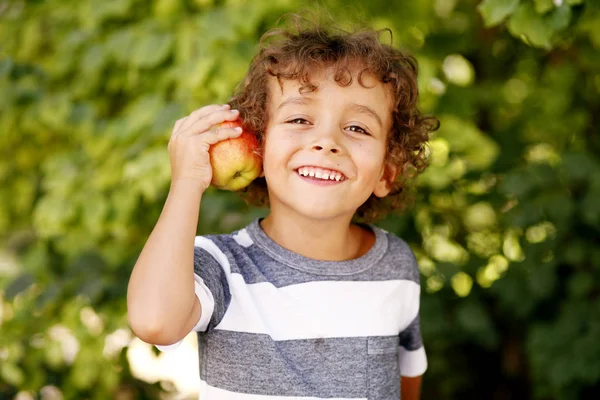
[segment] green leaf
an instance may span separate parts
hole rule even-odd
[[[587,7],[584,13],[578,26],[579,30],[587,33],[590,40],[595,47],[595,55],[600,47],[600,8]]]
[[[600,167],[590,155],[589,153],[581,151],[582,152],[573,152],[565,153],[562,158],[562,166],[561,171],[571,184],[577,184],[584,183],[591,175],[595,171],[600,171]]]
[[[557,283],[557,279],[554,268],[555,264],[551,262],[552,263],[546,263],[538,264],[531,273],[529,277],[529,285],[532,295],[540,299],[544,299],[550,296],[553,292]]]
[[[570,294],[574,297],[580,298],[584,298],[589,295],[594,288],[594,280],[593,275],[584,271],[575,273],[569,280],[567,286]]]
[[[93,29],[101,25],[105,20],[126,18],[133,4],[133,0],[88,0],[80,3],[80,9],[79,18],[86,27]]]
[[[553,39],[554,35],[568,26],[571,19],[571,14],[570,7],[566,5],[556,8],[553,12],[542,15],[539,14],[531,3],[522,3],[517,9],[511,17],[508,24],[509,31],[515,36],[520,38],[527,43],[533,46],[548,49],[552,48]]]
[[[115,135],[119,138],[123,140],[148,129],[155,123],[160,112],[165,109],[165,105],[164,101],[160,95],[155,95],[149,94],[147,95],[136,99],[129,105],[125,111],[126,121],[126,131],[124,132],[115,131]]]
[[[519,0],[483,0],[477,7],[487,27],[495,26],[501,22],[507,17],[512,14],[519,4]]]
[[[0,365],[0,375],[3,379],[6,382],[10,385],[15,385],[13,386],[18,387],[24,382],[25,378],[23,371],[15,364],[10,362],[3,361]]]
[[[558,32],[566,28],[569,24],[571,20],[572,14],[571,9],[568,5],[563,5],[563,6],[556,8],[554,12],[549,16],[549,23],[556,32]]]
[[[463,329],[479,343],[486,348],[491,349],[498,345],[499,338],[494,328],[488,312],[481,304],[474,301],[466,301],[458,307],[457,314],[457,321],[462,329]]]
[[[156,66],[163,61],[170,55],[173,44],[173,38],[171,34],[167,33],[150,33],[142,31],[136,33],[138,36],[135,41],[134,46],[130,51],[130,61],[132,65],[141,68],[151,68]]]
[[[13,67],[13,62],[11,58],[9,57],[5,57],[3,56],[0,60],[0,78],[4,79],[8,77],[9,74]]]
[[[538,13],[543,14],[551,10],[555,7],[554,2],[553,0],[534,0],[535,7],[535,11]]]
[[[569,222],[575,210],[575,205],[570,195],[565,192],[551,192],[539,194],[534,201],[539,207],[544,209],[545,214],[550,221],[562,225]]]
[[[135,37],[133,28],[130,27],[118,30],[113,33],[107,38],[105,48],[109,50],[109,54],[120,64],[124,65],[128,64],[131,52],[135,45]]]
[[[582,218],[588,225],[596,227],[600,227],[600,183],[597,183],[599,178],[600,178],[600,174],[596,174],[594,182],[590,189],[581,202],[580,207],[580,211]]]
[[[43,30],[41,20],[36,19],[32,19],[24,22],[21,34],[21,38],[19,50],[17,57],[20,60],[30,60],[34,58],[42,45],[44,38]]]
[[[554,31],[535,10],[532,4],[528,3],[522,3],[517,9],[510,19],[508,25],[509,31],[515,36],[520,38],[527,43],[533,46],[550,49],[551,45],[551,41]]]

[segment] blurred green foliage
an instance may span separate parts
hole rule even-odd
[[[373,0],[351,4],[341,1],[320,1],[321,7],[342,22],[361,14],[372,27],[391,27],[395,44],[414,53],[420,62],[421,109],[440,118],[443,125],[431,140],[431,166],[420,180],[418,204],[409,214],[389,216],[379,225],[407,239],[419,257],[423,283],[422,326],[430,363],[423,388],[424,399],[592,399],[600,393],[600,139],[600,4],[594,0]],[[225,102],[244,73],[260,36],[284,14],[307,6],[302,0],[260,1],[228,0],[67,0],[29,1],[5,0],[0,6],[0,398],[12,398],[21,390],[38,396],[42,387],[53,384],[68,398],[157,398],[163,389],[132,377],[124,348],[107,349],[108,338],[127,328],[125,298],[129,273],[161,210],[169,185],[168,137],[174,121],[206,103]],[[205,196],[198,233],[225,232],[242,226],[264,211],[249,208],[234,194],[210,190]]]

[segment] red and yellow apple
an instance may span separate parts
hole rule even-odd
[[[240,136],[220,141],[210,147],[209,152],[212,169],[212,178],[211,185],[217,188],[224,190],[236,191],[244,188],[250,184],[253,180],[259,176],[262,171],[262,159],[260,155],[260,145],[258,140],[255,135],[249,132],[244,129]],[[235,121],[226,121],[216,126],[216,128],[227,128],[242,127],[240,120]]]

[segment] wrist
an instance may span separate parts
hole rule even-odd
[[[188,194],[202,195],[209,185],[197,179],[191,178],[179,178],[171,181],[170,190],[172,192],[184,192]]]

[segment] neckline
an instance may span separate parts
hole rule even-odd
[[[363,255],[355,259],[343,261],[327,261],[314,259],[306,257],[291,251],[281,246],[275,242],[265,233],[260,225],[260,218],[257,218],[246,227],[247,231],[254,243],[262,249],[270,256],[274,259],[294,269],[317,275],[350,275],[362,272],[368,269],[383,257],[388,245],[388,238],[384,231],[370,224],[365,226],[371,229],[375,235],[375,242],[371,248]]]

